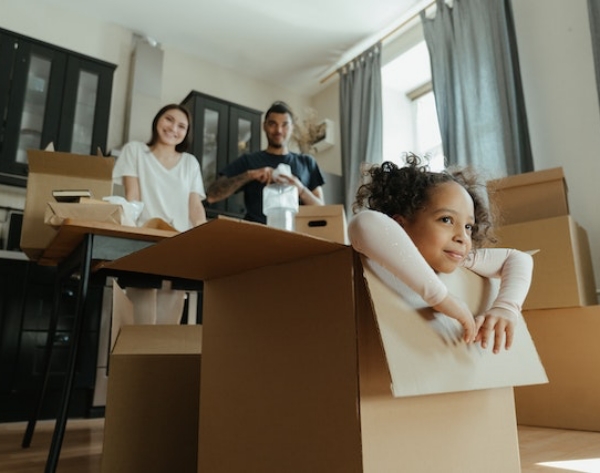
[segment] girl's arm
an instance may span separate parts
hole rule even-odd
[[[510,312],[516,321],[520,313],[522,305],[527,295],[531,282],[533,267],[533,258],[528,254],[515,249],[495,248],[476,249],[465,261],[464,266],[479,275],[490,278],[500,278],[500,285],[499,292],[491,308],[502,308]]]
[[[533,261],[530,255],[517,250],[497,248],[476,250],[465,262],[464,266],[484,277],[500,277],[500,287],[499,292],[491,308],[484,313],[476,317],[477,334],[475,341],[480,342],[483,348],[493,342],[493,353],[498,353],[503,344],[507,350],[511,347],[514,336],[514,328],[530,286],[533,267]]]
[[[370,210],[364,210],[353,217],[348,226],[348,235],[354,249],[385,268],[423,298],[428,305],[452,318],[458,320],[463,327],[465,341],[470,342],[475,338],[475,325],[473,316],[463,303],[453,296],[449,295],[446,287],[425,260],[413,242],[400,225],[391,218],[382,213]]]

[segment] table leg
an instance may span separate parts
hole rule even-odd
[[[45,470],[46,473],[54,473],[57,467],[67,422],[68,412],[72,391],[83,325],[85,303],[87,299],[87,295],[89,283],[92,254],[92,241],[93,235],[87,233],[82,244],[81,251],[80,281],[78,288],[77,300],[72,332],[72,339],[69,353],[67,369],[57,418]]]
[[[27,448],[30,446],[37,421],[41,414],[47,387],[51,365],[51,361],[56,333],[60,309],[61,289],[62,285],[61,277],[56,278],[53,299],[53,305],[52,309],[49,329],[44,352],[44,362],[41,387],[38,396],[36,405],[28,422],[22,443],[22,448]]]

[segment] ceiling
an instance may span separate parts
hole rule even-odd
[[[172,0],[157,2],[142,0],[37,0],[83,15],[87,15],[122,26],[157,42],[164,48],[175,48],[204,60],[238,72],[247,76],[280,85],[302,95],[312,95],[320,89],[322,80],[332,74],[336,69],[373,44],[428,4],[430,0],[366,0],[349,2],[344,0]]]

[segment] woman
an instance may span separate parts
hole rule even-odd
[[[170,104],[163,107],[156,115],[152,123],[152,137],[148,143],[130,142],[124,146],[113,170],[113,182],[124,185],[125,197],[128,201],[139,201],[143,203],[143,209],[137,223],[141,226],[151,218],[161,218],[179,231],[185,231],[206,221],[206,216],[202,201],[205,197],[205,193],[199,163],[194,156],[185,152],[189,145],[189,136],[191,125],[191,118],[186,108],[177,104]]]
[[[206,216],[202,201],[206,197],[199,163],[193,155],[186,153],[190,139],[191,118],[187,109],[179,104],[169,104],[159,110],[152,122],[152,137],[148,143],[130,142],[124,146],[113,170],[113,181],[124,186],[125,198],[129,201],[143,202],[143,209],[137,221],[140,227],[151,218],[160,218],[179,231],[185,231],[206,221]],[[160,324],[179,323],[182,315],[185,293],[181,291],[171,290],[168,282],[163,282],[163,286],[160,290],[152,289],[127,288],[127,296],[132,300],[134,307],[134,322],[138,324]]]

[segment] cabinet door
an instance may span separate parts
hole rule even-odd
[[[229,149],[227,159],[229,163],[245,153],[258,151],[260,148],[260,114],[242,109],[234,106],[230,106],[229,127]],[[231,196],[226,202],[226,209],[228,212],[242,216],[245,214],[245,207],[243,197],[243,193],[239,192]]]
[[[228,106],[222,102],[196,93],[190,93],[182,103],[191,113],[193,122],[192,141],[190,152],[197,158],[200,163],[205,190],[212,184],[227,161]],[[207,207],[213,210],[225,210],[225,202],[217,202]]]
[[[12,78],[4,91],[8,96],[4,113],[6,118],[1,144],[0,172],[18,177],[27,175],[27,149],[43,149],[51,142],[57,142],[59,123],[57,119],[60,109],[66,59],[66,53],[15,37],[8,40],[8,45],[3,41],[3,50],[12,48],[11,54],[12,58],[11,72]],[[24,178],[22,182],[8,182],[25,185]]]
[[[201,164],[204,182],[206,190],[214,182],[220,172],[232,161],[246,152],[258,151],[260,147],[260,122],[261,112],[247,108],[216,98],[193,91],[181,102],[189,109],[193,119],[193,134],[192,151]],[[242,192],[238,192],[225,200],[207,205],[207,216],[211,218],[217,215],[222,214],[243,219],[245,212]]]
[[[110,111],[110,105],[113,75],[113,67],[74,56],[69,56],[67,62],[65,80],[64,95],[61,113],[60,128],[57,149],[78,154],[97,154],[98,147],[105,153],[108,130],[108,118]]]
[[[0,118],[0,184],[26,186],[28,169],[27,149],[44,149],[52,142],[56,150],[85,154],[96,154],[98,147],[105,151],[106,146],[114,65],[83,56],[15,33],[0,29]]]

